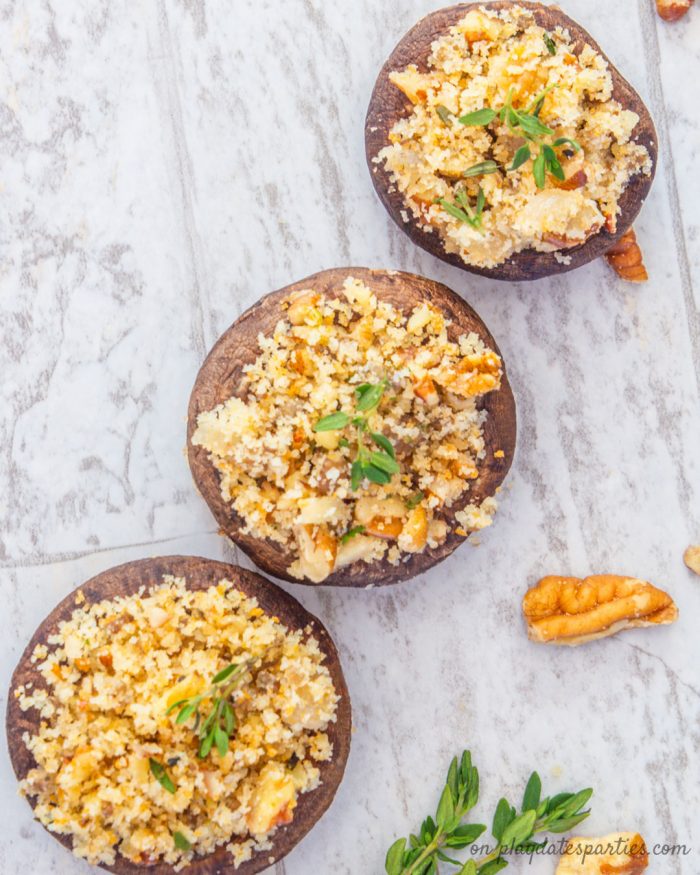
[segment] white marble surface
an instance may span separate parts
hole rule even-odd
[[[452,754],[470,746],[482,771],[484,818],[502,791],[517,796],[530,769],[537,765],[551,791],[592,784],[596,790],[588,832],[635,828],[654,841],[684,842],[694,850],[684,859],[654,859],[649,871],[687,875],[699,871],[700,683],[700,582],[680,562],[686,544],[700,541],[699,411],[700,325],[697,164],[700,147],[696,103],[700,8],[676,26],[657,21],[651,0],[561,0],[614,57],[651,106],[659,131],[661,159],[657,180],[636,227],[652,278],[644,287],[623,285],[602,262],[550,281],[512,287],[468,276],[415,248],[390,222],[373,193],[363,159],[363,117],[376,71],[400,35],[434,5],[427,0],[236,0],[0,0],[0,392],[1,678],[3,698],[12,667],[36,624],[71,587],[116,562],[158,553],[183,552],[235,559],[191,483],[183,452],[185,406],[197,368],[220,331],[263,293],[325,267],[349,264],[410,269],[447,282],[479,310],[501,345],[516,393],[520,426],[518,451],[495,527],[425,577],[383,593],[295,589],[294,594],[327,623],[340,647],[354,704],[356,728],[347,776],[328,815],[275,872],[290,875],[381,873],[387,844],[412,829],[436,802],[442,773]],[[584,573],[612,570],[647,577],[673,592],[682,614],[675,628],[638,631],[574,651],[545,650],[527,642],[518,610],[523,590],[545,572]],[[36,874],[87,872],[37,825],[16,792],[6,756],[0,757],[0,873],[15,873],[30,861]],[[552,874],[551,860],[510,870]]]

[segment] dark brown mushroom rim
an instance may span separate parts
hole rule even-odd
[[[527,1],[495,0],[495,2],[462,4],[438,10],[422,19],[402,38],[381,69],[372,93],[365,122],[365,138],[366,156],[373,184],[380,199],[395,222],[418,245],[440,259],[472,273],[507,281],[528,281],[575,269],[601,256],[631,227],[650,189],[657,164],[657,136],[652,118],[640,96],[620,73],[586,30],[556,7]],[[422,72],[427,72],[432,42],[441,37],[469,11],[481,7],[498,10],[520,7],[532,10],[537,24],[549,30],[559,25],[568,29],[571,36],[574,54],[578,55],[588,44],[608,62],[613,82],[612,97],[624,107],[637,113],[640,119],[635,129],[635,141],[645,146],[651,158],[652,166],[650,176],[637,174],[629,182],[619,201],[620,211],[617,218],[617,229],[613,234],[603,229],[578,246],[562,250],[572,260],[567,265],[557,261],[555,254],[524,250],[494,268],[481,268],[466,264],[458,254],[445,252],[441,235],[424,232],[414,219],[404,222],[401,214],[406,208],[404,197],[394,184],[383,163],[375,163],[374,159],[389,142],[389,133],[398,119],[410,114],[413,106],[406,96],[389,81],[391,71],[401,71],[413,63]]]
[[[195,483],[225,534],[244,550],[259,567],[268,573],[294,583],[360,587],[388,585],[406,580],[429,569],[452,553],[465,539],[451,531],[442,546],[414,554],[395,567],[385,559],[369,563],[358,561],[332,574],[319,584],[291,577],[287,570],[296,557],[272,541],[253,537],[243,531],[243,521],[221,495],[219,475],[206,450],[191,442],[200,413],[211,410],[233,396],[242,396],[241,384],[244,366],[254,361],[259,354],[257,334],[269,335],[286,313],[284,305],[290,294],[298,290],[312,289],[328,298],[341,298],[343,281],[350,276],[364,282],[377,296],[408,316],[419,303],[428,302],[453,321],[447,332],[452,341],[464,333],[476,332],[486,345],[498,353],[498,347],[482,320],[466,302],[445,285],[411,273],[350,267],[323,271],[267,295],[245,313],[223,334],[207,357],[197,377],[190,399],[188,417],[188,457]],[[478,405],[489,413],[483,428],[488,457],[480,462],[478,479],[444,517],[451,529],[455,526],[454,513],[470,503],[478,504],[496,492],[510,467],[515,448],[516,418],[514,397],[503,365],[501,388],[481,398]],[[500,449],[504,458],[493,458],[493,452]]]
[[[308,629],[318,642],[340,700],[337,707],[336,722],[329,725],[328,735],[333,747],[333,758],[328,762],[319,764],[322,784],[314,790],[300,795],[292,822],[273,833],[271,850],[257,852],[250,860],[234,868],[233,860],[223,845],[210,855],[199,857],[181,871],[196,875],[253,875],[264,870],[287,854],[317,822],[330,805],[343,776],[349,752],[351,732],[351,705],[338,654],[330,635],[318,619],[308,612],[291,596],[274,584],[257,574],[232,565],[197,557],[171,556],[131,562],[108,570],[92,578],[80,587],[87,604],[116,597],[133,595],[142,587],[149,588],[162,582],[163,575],[185,577],[189,589],[206,589],[224,579],[230,580],[246,595],[255,597],[266,614],[277,616],[290,630]],[[36,687],[46,687],[41,674],[31,662],[31,656],[37,644],[48,644],[48,637],[56,633],[61,622],[68,620],[77,607],[75,590],[56,607],[40,625],[25,650],[12,676],[6,722],[9,753],[17,779],[21,781],[36,764],[22,739],[24,732],[34,734],[39,730],[40,717],[34,708],[23,713],[13,692],[18,686],[32,684]],[[137,865],[118,855],[113,865],[101,864],[101,868],[119,875],[134,875],[146,871],[152,875],[172,875],[174,867],[168,864]],[[52,836],[68,849],[72,848],[72,837],[51,832]]]

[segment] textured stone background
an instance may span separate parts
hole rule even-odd
[[[512,286],[470,277],[415,248],[390,222],[373,194],[363,157],[363,116],[377,69],[402,33],[434,5],[426,0],[289,0],[282,2],[203,0],[0,0],[0,393],[1,692],[33,627],[70,588],[111,564],[147,555],[176,552],[240,559],[218,536],[207,509],[193,488],[183,453],[186,402],[198,365],[220,332],[263,293],[323,268],[348,264],[408,269],[445,281],[477,308],[497,338],[506,359],[519,407],[519,447],[495,526],[424,578],[385,592],[340,592],[295,588],[294,593],[327,623],[341,648],[355,707],[356,731],[346,779],[329,814],[275,872],[290,875],[380,873],[390,840],[414,828],[437,800],[441,776],[452,754],[469,745],[482,768],[484,818],[502,791],[516,796],[535,765],[552,791],[591,784],[597,789],[588,833],[639,828],[649,841],[680,841],[694,847],[692,858],[654,861],[652,870],[672,874],[698,871],[700,584],[680,562],[686,544],[700,541],[698,379],[700,344],[697,176],[700,8],[677,26],[656,21],[652,0],[561,0],[565,9],[589,28],[647,100],[657,122],[662,157],[657,180],[636,226],[652,279],[645,287],[624,285],[601,262],[551,281]],[[574,651],[546,650],[527,643],[519,612],[522,591],[545,572],[616,571],[645,577],[673,591],[682,617],[674,628],[636,632]],[[5,824],[0,841],[0,873],[15,873],[30,860],[37,875],[87,871],[32,821],[3,756],[0,760],[0,796]],[[551,860],[512,869],[551,874]]]

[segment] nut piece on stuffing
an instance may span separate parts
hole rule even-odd
[[[627,832],[620,832],[601,837],[573,837],[569,840],[560,860],[555,875],[638,875],[648,868],[648,855],[644,840],[641,835]]]
[[[691,545],[685,550],[683,558],[687,567],[696,574],[700,576],[700,546],[695,546]]]
[[[683,17],[688,11],[694,0],[656,0],[657,11],[660,17],[666,21],[675,21]]]
[[[546,576],[527,592],[523,600],[523,612],[528,625],[528,637],[535,642],[574,646],[611,635],[628,628],[669,624],[677,619],[678,611],[673,599],[665,592],[642,580],[618,575],[593,575],[583,579],[572,577]]]

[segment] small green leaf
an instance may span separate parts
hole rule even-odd
[[[556,44],[548,32],[543,33],[543,40],[545,44],[546,48],[550,55],[555,55],[557,51],[557,47]]]
[[[236,720],[234,711],[230,704],[226,703],[224,707],[223,716],[224,716],[225,730],[229,737],[232,735],[236,725]]]
[[[178,714],[175,722],[178,725],[185,723],[192,715],[198,707],[198,703],[194,703],[184,706]]]
[[[388,875],[400,875],[403,869],[403,865],[406,842],[406,838],[401,838],[392,844],[387,853],[385,863],[385,870]]]
[[[362,465],[363,475],[371,482],[381,485],[385,485],[389,483],[391,479],[391,475],[384,470],[375,466],[374,464]]]
[[[443,791],[437,808],[436,819],[438,825],[443,831],[447,831],[455,814],[454,801],[450,787],[446,785]]]
[[[492,827],[492,834],[497,841],[501,841],[504,831],[513,819],[512,809],[506,798],[500,798],[494,815]]]
[[[399,472],[400,467],[397,461],[391,456],[382,452],[371,452],[369,456],[371,464],[391,475]]]
[[[185,836],[180,832],[177,831],[173,833],[173,837],[174,843],[176,848],[183,851],[187,851],[191,849],[191,844]]]
[[[159,782],[164,789],[171,794],[175,794],[176,788],[173,782],[167,773],[164,766],[156,760],[152,758],[149,758],[149,764],[151,773],[155,779]]]
[[[540,151],[533,164],[533,173],[536,185],[539,189],[543,189],[545,185],[545,159],[544,152]]]
[[[514,156],[512,163],[508,169],[510,171],[518,169],[522,165],[531,158],[530,147],[526,144],[520,147],[519,147]]]
[[[322,432],[342,429],[349,423],[350,417],[346,413],[339,411],[324,417],[317,421],[313,427],[313,432]]]
[[[443,198],[439,198],[437,202],[441,205],[446,212],[453,217],[468,224],[472,224],[473,219],[469,216],[461,209],[459,207]]]
[[[188,702],[189,700],[185,698],[177,701],[170,706],[165,712],[166,716],[170,715],[174,710]]]
[[[364,469],[362,463],[357,460],[351,464],[351,490],[356,491],[360,486],[364,476]]]
[[[205,759],[209,754],[213,746],[214,740],[215,729],[213,728],[203,739],[200,745],[198,755],[200,759]]]
[[[480,185],[479,187],[477,196],[476,209],[476,217],[479,223],[480,224],[484,206],[485,204],[485,195]]]
[[[587,788],[580,791],[573,796],[561,807],[562,813],[566,816],[577,814],[590,799],[593,794],[592,788]]]
[[[499,166],[494,160],[487,160],[473,165],[463,172],[463,177],[467,178],[476,176],[492,174],[499,170]]]
[[[504,830],[500,841],[506,847],[516,847],[531,837],[536,819],[536,810],[529,810],[512,820]]]
[[[570,793],[560,793],[547,800],[546,812],[550,813],[554,811],[572,798],[574,794]]]
[[[380,433],[372,432],[371,431],[370,436],[374,443],[385,451],[391,458],[395,459],[396,457],[394,448],[390,440]]]
[[[436,106],[436,112],[444,124],[451,127],[451,120],[453,113],[445,106],[440,104]]]
[[[344,544],[351,540],[351,539],[365,531],[365,527],[363,525],[359,525],[353,527],[340,538],[341,543]]]
[[[486,107],[479,110],[474,111],[458,118],[459,123],[468,126],[485,126],[491,123],[496,118],[497,114],[495,111]]]
[[[408,509],[413,509],[419,505],[423,500],[425,496],[423,492],[419,491],[405,501],[405,504]]]
[[[559,180],[564,181],[566,177],[554,150],[551,146],[546,144],[541,147],[545,157],[545,163],[550,172]]]
[[[500,857],[496,860],[490,861],[480,867],[478,871],[479,875],[495,875],[508,866],[508,862]]]
[[[231,664],[224,669],[217,673],[212,680],[212,684],[219,684],[221,683],[231,676],[238,667],[239,666],[235,664]]]
[[[386,387],[386,382],[384,379],[381,383],[370,385],[362,394],[358,399],[356,405],[357,411],[366,412],[376,407],[379,403]]]
[[[346,448],[350,446],[350,443],[347,438],[343,437],[339,438],[338,446]]]
[[[229,738],[227,733],[221,727],[217,727],[214,734],[214,738],[217,750],[221,758],[225,757],[229,748]]]
[[[574,150],[575,152],[579,152],[582,149],[579,143],[573,139],[565,137],[560,137],[555,140],[552,145],[555,147],[559,147],[566,144],[570,145]]]
[[[537,810],[540,802],[541,790],[541,780],[537,772],[533,772],[530,777],[526,786],[524,793],[522,805],[522,811],[533,809]]]
[[[478,872],[475,861],[470,859],[464,864],[457,874],[458,875],[478,875]]]
[[[567,832],[587,818],[590,814],[590,810],[587,810],[577,815],[563,819],[557,820],[547,825],[546,829],[554,833],[558,834]]]
[[[555,133],[552,129],[542,123],[535,115],[531,115],[527,113],[519,112],[517,114],[519,127],[526,133],[534,137],[539,137]]]
[[[454,829],[451,834],[444,843],[448,846],[457,849],[466,847],[475,841],[483,834],[487,827],[482,824],[462,824]]]

